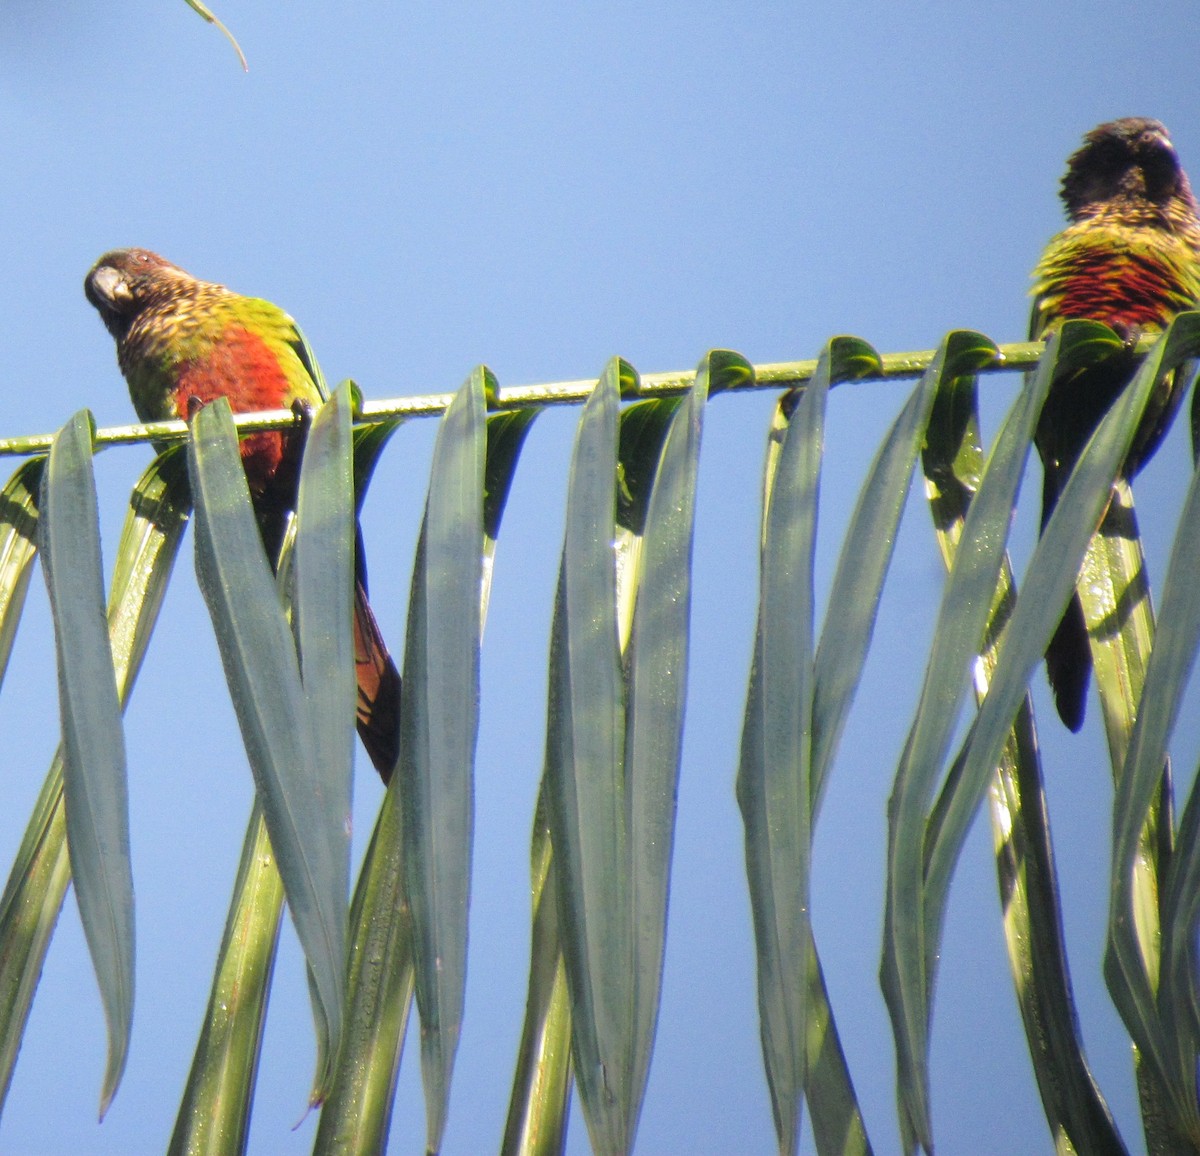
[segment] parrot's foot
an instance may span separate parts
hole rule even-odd
[[[313,416],[313,407],[311,403],[298,397],[292,401],[290,408],[293,415],[294,425],[297,429],[302,429],[305,435],[312,422]]]

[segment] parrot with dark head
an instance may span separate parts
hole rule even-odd
[[[124,248],[104,254],[86,274],[84,291],[116,341],[117,359],[139,418],[146,422],[188,418],[191,406],[225,396],[235,412],[296,407],[314,409],[323,401],[316,373],[293,319],[269,301],[238,295],[221,285],[198,280],[151,251]],[[353,623],[358,691],[357,728],[371,761],[386,783],[396,762],[399,746],[400,676],[382,638],[366,594],[360,534]],[[298,476],[298,437],[291,431],[264,431],[241,438],[241,456],[265,547],[273,564],[295,501]]]
[[[1042,522],[1043,530],[1082,448],[1137,367],[1133,349],[1139,336],[1158,332],[1179,312],[1194,307],[1200,298],[1200,224],[1197,203],[1165,127],[1156,120],[1125,117],[1092,129],[1069,159],[1060,194],[1071,224],[1050,242],[1033,272],[1031,340],[1051,336],[1066,319],[1081,318],[1106,323],[1126,340],[1126,351],[1054,384],[1039,419],[1035,439],[1044,467]],[[1082,726],[1092,659],[1082,605],[1076,595],[1070,603],[1045,655],[1059,716],[1071,730]],[[1182,375],[1172,373],[1156,385],[1121,471],[1131,480],[1162,442],[1182,399]]]

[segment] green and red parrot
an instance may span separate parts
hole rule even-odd
[[[1161,330],[1175,314],[1200,302],[1200,225],[1197,203],[1165,127],[1151,118],[1125,118],[1101,125],[1086,134],[1083,145],[1069,159],[1060,194],[1071,224],[1050,242],[1033,272],[1031,339],[1050,336],[1066,319],[1090,319],[1108,324],[1126,340],[1126,352],[1054,384],[1040,417],[1035,439],[1044,467],[1042,522],[1043,529],[1083,447],[1137,366],[1132,349],[1138,337]],[[1092,659],[1082,607],[1077,596],[1071,601],[1045,655],[1059,716],[1070,729],[1078,731],[1083,721]],[[1182,397],[1182,374],[1169,374],[1155,387],[1123,467],[1124,478],[1131,479],[1154,453],[1171,424]]]
[[[149,422],[188,417],[191,406],[225,396],[235,412],[320,405],[322,398],[316,375],[293,318],[271,302],[239,295],[221,285],[198,280],[151,251],[125,248],[103,254],[85,277],[85,293],[116,341],[117,358],[140,420]],[[399,750],[400,676],[383,640],[366,595],[360,547],[354,606],[354,634],[358,691],[357,726],[366,751],[386,783],[392,773]],[[298,454],[292,431],[270,431],[246,435],[241,441],[241,455],[265,546],[273,562],[296,497]]]

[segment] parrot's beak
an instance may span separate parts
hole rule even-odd
[[[122,312],[133,303],[133,294],[127,280],[118,270],[110,266],[103,265],[91,270],[85,283],[85,292],[88,299],[95,307],[103,312]]]

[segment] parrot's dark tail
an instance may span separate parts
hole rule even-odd
[[[1075,594],[1067,607],[1046,652],[1047,672],[1060,718],[1071,731],[1078,732],[1084,721],[1087,692],[1091,668],[1091,655],[1085,619],[1079,597]]]
[[[399,756],[401,683],[400,674],[386,647],[368,600],[363,583],[358,580],[355,591],[354,614],[354,642],[358,692],[357,711],[357,729],[368,755],[385,784],[389,782]]]

